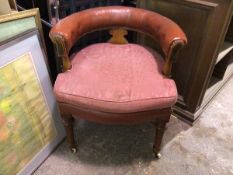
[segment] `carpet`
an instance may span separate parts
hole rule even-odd
[[[72,154],[69,149],[66,141],[63,142],[34,173],[34,175],[126,175],[211,175],[233,175],[233,82],[232,78],[209,105],[203,113],[197,123],[192,127],[174,117],[173,116],[167,126],[162,146],[162,158],[158,160],[153,159],[152,149],[154,133],[154,127],[150,124],[146,124],[131,126],[116,126],[96,124],[82,120],[75,125],[75,136],[78,143],[79,150],[76,154]]]

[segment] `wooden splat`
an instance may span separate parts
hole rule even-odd
[[[113,29],[108,32],[112,35],[112,36],[108,42],[114,44],[127,44],[128,42],[124,36],[128,34],[127,30],[120,28],[116,29]]]

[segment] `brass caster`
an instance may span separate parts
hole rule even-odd
[[[74,153],[78,152],[77,151],[77,148],[71,148],[71,152]]]
[[[162,153],[154,153],[156,159],[160,159],[162,155],[160,154]]]

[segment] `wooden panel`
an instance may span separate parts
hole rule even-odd
[[[172,75],[176,82],[180,98],[181,104],[187,106],[187,96],[190,82],[189,81],[193,70],[201,49],[202,49],[205,35],[207,31],[207,27],[208,23],[211,19],[212,10],[213,10],[219,5],[211,3],[204,4],[203,1],[198,2],[188,1],[184,1],[178,0],[180,1],[170,0],[166,1],[162,0],[156,0],[154,1],[140,1],[140,6],[157,12],[175,21],[185,32],[187,36],[188,40],[188,45],[181,52],[178,56],[178,60],[173,66]],[[149,43],[147,37],[144,43]],[[192,20],[192,22],[189,21]]]
[[[199,53],[196,64],[194,66],[193,74],[189,81],[189,91],[187,95],[187,102],[189,106],[190,111],[193,112],[197,111],[200,106],[202,100],[211,76],[213,71],[214,66],[216,62],[217,57],[220,46],[223,41],[225,35],[226,29],[227,24],[229,20],[229,13],[230,9],[228,8],[232,6],[232,0],[213,0],[210,2],[214,2],[219,5],[211,13],[211,20],[208,21],[205,36],[203,36],[203,44]]]
[[[179,100],[175,108],[175,112],[184,117],[188,118],[188,120],[194,120],[199,115],[203,108],[201,104],[204,95],[215,65],[220,47],[222,44],[232,14],[233,2],[232,0],[150,0],[146,1],[142,0],[138,0],[138,6],[155,11],[170,18],[180,25],[187,35],[188,39],[188,46],[182,50],[178,56],[178,61],[174,64],[172,73],[177,85],[179,94]],[[152,44],[147,38],[144,39],[146,44]]]

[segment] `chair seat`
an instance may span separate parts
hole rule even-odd
[[[160,109],[170,107],[177,101],[177,93],[176,86],[173,80],[169,79],[162,75],[163,60],[159,54],[151,51],[139,45],[133,44],[126,44],[122,45],[106,43],[101,43],[89,46],[83,49],[76,54],[71,61],[72,65],[72,69],[63,73],[59,74],[55,83],[54,90],[58,102],[70,104],[80,107],[104,112],[117,113],[127,113],[151,110]]]

